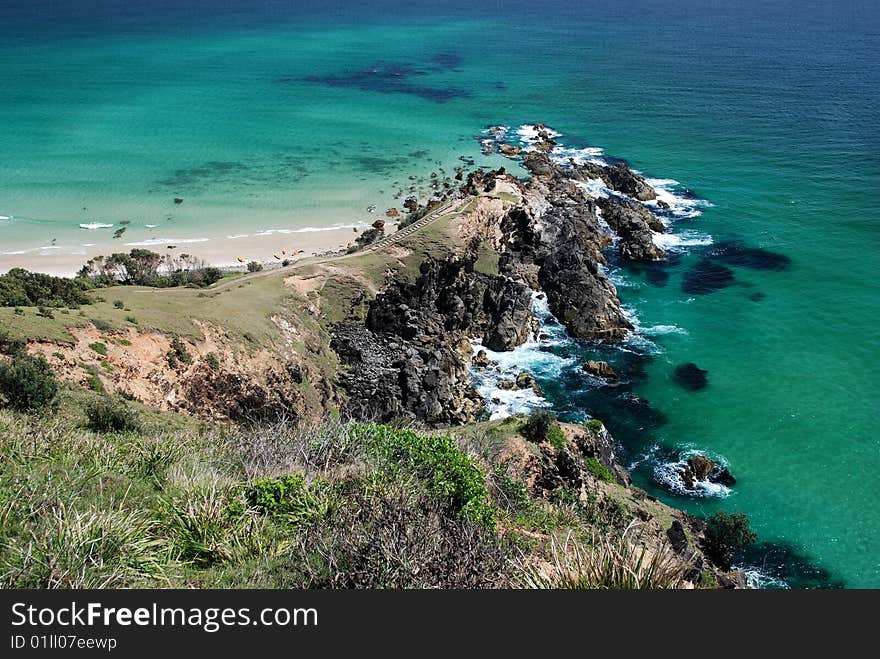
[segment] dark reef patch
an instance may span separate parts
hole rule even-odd
[[[428,67],[421,68],[405,63],[395,63],[379,62],[366,69],[343,74],[320,76],[307,76],[304,81],[332,87],[354,89],[390,94],[399,93],[411,95],[438,103],[443,103],[456,98],[469,98],[471,93],[461,88],[434,86],[416,83],[413,79],[426,76],[433,72],[453,70],[458,61],[457,56],[446,54],[435,55]],[[290,79],[280,78],[280,82],[286,82]]]
[[[734,274],[730,269],[704,258],[700,262],[685,273],[682,283],[682,289],[685,293],[705,295],[727,287],[734,283]]]
[[[749,299],[754,302],[758,302],[762,300],[766,297],[766,294],[762,292],[757,292],[750,295],[749,294]]]
[[[748,247],[740,241],[731,240],[718,243],[706,254],[709,258],[730,265],[754,269],[779,271],[787,269],[791,265],[791,260],[788,256],[760,248]]]
[[[690,362],[678,365],[674,370],[673,379],[677,385],[689,391],[698,391],[708,387],[708,380],[707,378],[708,370],[699,368],[696,364]]]
[[[429,61],[431,62],[433,70],[441,71],[446,70],[458,70],[464,59],[458,54],[450,52],[443,52],[432,56]]]
[[[826,570],[816,565],[788,543],[761,542],[744,549],[736,561],[736,565],[752,567],[769,577],[781,580],[793,588],[812,589],[840,589],[845,587],[844,583],[836,579]]]

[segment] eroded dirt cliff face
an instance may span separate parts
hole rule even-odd
[[[207,419],[238,421],[283,415],[305,418],[319,417],[336,403],[336,394],[325,373],[315,367],[314,361],[293,346],[303,344],[303,337],[293,324],[279,316],[275,320],[285,341],[283,345],[266,346],[249,350],[230,341],[221,329],[204,323],[198,323],[203,338],[173,338],[157,332],[145,332],[132,329],[122,332],[105,332],[93,327],[69,329],[74,343],[32,342],[28,348],[31,353],[43,355],[56,370],[62,380],[91,388],[132,397],[155,409],[176,411]],[[320,352],[321,345],[305,341],[306,345]]]

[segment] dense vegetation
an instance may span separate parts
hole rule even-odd
[[[88,282],[31,272],[20,268],[14,268],[0,277],[0,306],[15,307],[31,306],[60,307],[76,307],[90,302],[85,292],[90,288]]]
[[[188,254],[173,255],[169,254],[164,256],[146,249],[134,249],[127,253],[114,253],[107,257],[97,256],[89,260],[78,272],[77,279],[87,281],[100,286],[123,285],[137,285],[163,288],[188,285],[199,287],[209,286],[222,278],[222,271],[218,268],[210,266],[202,259]]]
[[[561,489],[552,500],[533,498],[523,481],[507,472],[506,463],[488,467],[486,436],[457,438],[384,425],[331,421],[307,427],[282,421],[245,427],[208,426],[180,417],[155,414],[135,403],[65,388],[52,417],[0,410],[0,587],[339,587],[476,588],[516,586],[561,587],[667,587],[681,584],[681,563],[670,562],[667,554],[645,561],[626,539],[633,517],[622,505],[592,495],[587,501]],[[595,544],[597,535],[612,539],[605,549]]]

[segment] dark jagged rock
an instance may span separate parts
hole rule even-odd
[[[608,224],[620,238],[619,249],[621,257],[635,261],[655,261],[664,259],[666,255],[663,250],[654,244],[652,231],[662,232],[666,229],[660,220],[643,205],[635,201],[618,197],[597,198],[596,202],[602,210],[602,216]]]
[[[681,387],[690,391],[696,391],[704,389],[708,384],[707,374],[709,370],[701,369],[695,364],[689,362],[676,367],[674,371],[674,381]]]
[[[473,365],[483,368],[487,368],[496,365],[497,363],[489,359],[486,351],[481,349],[476,354],[473,360]]]
[[[385,225],[385,221],[380,219],[374,221],[371,226],[376,229],[380,229],[380,230],[384,229]]]
[[[682,290],[686,293],[704,295],[726,288],[734,283],[734,275],[732,271],[724,266],[715,263],[707,259],[701,259],[699,263],[686,272],[682,282]]]
[[[680,554],[686,553],[689,543],[688,537],[684,527],[680,520],[676,519],[672,523],[669,529],[667,529],[666,534],[674,551]]]
[[[347,411],[354,416],[387,420],[397,417],[417,418],[430,424],[461,423],[473,419],[482,407],[480,397],[471,385],[468,369],[470,358],[463,355],[458,346],[468,338],[478,337],[492,350],[509,350],[527,339],[532,329],[531,294],[527,287],[501,276],[475,272],[472,259],[426,260],[420,265],[420,276],[412,283],[394,281],[371,302],[363,325],[353,321],[336,324],[331,345],[347,368],[339,380],[348,397]]]
[[[584,163],[571,165],[571,176],[579,180],[600,179],[612,190],[622,193],[640,201],[649,201],[656,198],[656,192],[647,183],[644,178],[634,172],[624,162],[619,162],[609,165],[605,165],[589,161]]]

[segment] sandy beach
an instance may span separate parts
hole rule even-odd
[[[284,259],[294,260],[344,248],[355,240],[358,234],[351,228],[334,228],[315,231],[291,231],[277,230],[267,235],[250,235],[230,238],[226,236],[200,239],[196,242],[157,242],[147,245],[136,245],[120,241],[87,247],[72,248],[58,247],[43,247],[12,254],[0,254],[0,274],[18,266],[33,271],[62,276],[73,276],[87,260],[97,255],[129,251],[136,248],[148,249],[158,253],[189,254],[202,258],[212,265],[222,267],[239,266],[243,263],[238,259],[268,263],[279,262]],[[389,225],[387,229],[395,229],[394,225]]]

